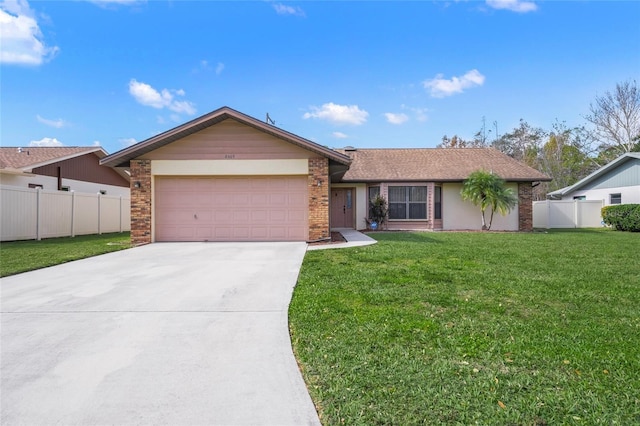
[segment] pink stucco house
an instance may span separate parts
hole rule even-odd
[[[535,182],[550,180],[547,176],[493,149],[330,149],[227,107],[226,106],[175,128],[103,158],[101,164],[131,171],[131,236],[133,244],[144,244],[156,241],[315,241],[329,239],[331,228],[365,229],[369,198],[381,193],[390,202],[389,229],[424,229],[433,230],[480,229],[477,207],[461,200],[460,193],[461,183],[472,171],[482,168],[498,173],[517,192],[520,202],[511,214],[494,222],[495,229],[528,231],[532,229],[531,188]]]

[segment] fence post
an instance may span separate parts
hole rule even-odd
[[[546,228],[549,229],[551,228],[550,219],[551,215],[550,214],[551,204],[549,199],[546,200]]]
[[[102,194],[100,193],[98,193],[98,235],[100,235],[102,234],[101,229],[101,206]]]
[[[36,240],[40,241],[41,239],[41,188],[37,187],[36,190],[37,197],[36,208]]]
[[[75,224],[76,202],[75,191],[72,190],[71,193],[71,237],[75,237]]]
[[[574,228],[578,228],[579,222],[579,211],[578,200],[576,199],[572,201],[574,201],[574,221],[573,219],[574,224]]]

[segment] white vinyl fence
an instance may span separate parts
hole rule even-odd
[[[533,202],[533,228],[589,228],[602,227],[602,221],[601,210],[604,205],[604,200],[571,200],[565,201],[547,200]]]
[[[26,240],[92,234],[130,231],[130,199],[117,196],[58,191],[2,186],[0,190],[0,241]]]

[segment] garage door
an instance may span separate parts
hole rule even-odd
[[[245,177],[223,178],[200,177],[196,178],[184,177],[155,177],[155,229],[156,241],[306,241],[308,237],[308,211],[307,176],[302,176],[270,177]]]

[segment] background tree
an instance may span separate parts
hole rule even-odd
[[[601,151],[608,151],[614,158],[626,152],[630,152],[637,148],[637,139],[640,134],[640,91],[635,80],[617,84],[614,93],[607,91],[604,95],[596,97],[595,102],[590,105],[590,115],[584,116],[586,120],[595,126],[595,133],[601,144]]]
[[[517,160],[535,168],[537,164],[537,158],[543,141],[547,134],[542,128],[533,127],[521,118],[519,125],[512,131],[503,135],[492,143],[493,147]]]
[[[635,80],[617,84],[614,93],[606,92],[604,96],[599,96],[590,106],[591,113],[584,118],[593,126],[567,127],[565,123],[556,121],[549,130],[529,125],[525,120],[520,119],[519,125],[511,131],[499,136],[497,122],[493,122],[495,133],[491,136],[491,130],[486,129],[485,117],[482,118],[482,126],[472,140],[465,140],[456,135],[451,138],[444,136],[438,148],[462,148],[490,146],[550,176],[554,180],[537,184],[533,190],[533,200],[544,200],[548,192],[571,185],[583,178],[599,167],[611,161],[624,153],[633,151],[640,152],[640,91]]]
[[[549,183],[542,184],[540,189],[545,189],[544,193],[559,189],[573,184],[596,169],[599,165],[593,157],[595,153],[593,148],[594,142],[590,133],[583,127],[568,128],[564,122],[555,122],[547,140],[538,154],[536,168],[554,179]]]
[[[442,142],[435,147],[438,148],[480,148],[489,146],[488,137],[492,130],[486,130],[485,116],[482,119],[482,128],[476,132],[472,140],[466,140],[456,135],[450,138],[446,135],[442,137]]]
[[[478,148],[487,146],[485,142],[481,138],[479,133],[476,133],[473,140],[466,140],[456,135],[450,138],[446,135],[442,137],[442,142],[435,147],[438,148]]]
[[[463,183],[463,187],[461,193],[463,199],[471,201],[474,205],[479,206],[481,211],[482,230],[490,230],[495,211],[504,216],[510,212],[517,202],[517,198],[513,191],[505,186],[505,182],[498,176],[490,172],[482,170],[478,170],[471,173]],[[491,211],[488,226],[486,222],[485,213],[488,207]]]

